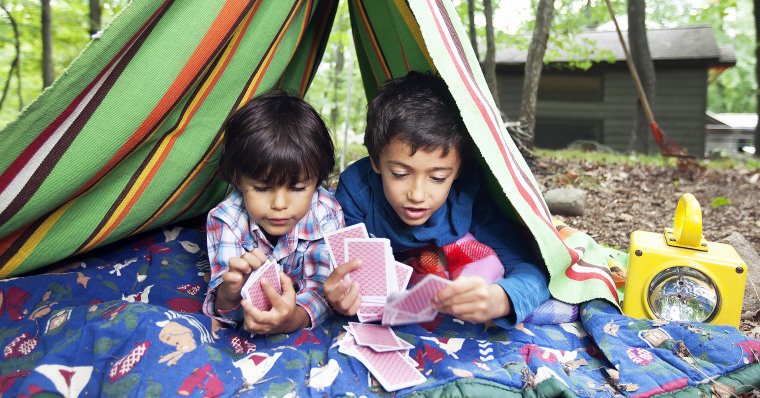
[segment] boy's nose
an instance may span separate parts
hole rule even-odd
[[[271,204],[271,208],[275,210],[281,210],[287,208],[288,201],[287,198],[287,190],[279,188],[274,190],[272,199]]]
[[[423,181],[414,181],[407,194],[408,200],[414,203],[420,203],[424,201],[426,197],[426,193],[425,186]]]

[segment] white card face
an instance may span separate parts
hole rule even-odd
[[[362,239],[363,238],[369,238],[365,224],[361,223],[343,228],[325,235],[325,240],[331,257],[331,261],[333,268],[338,267],[347,261],[344,260],[345,252],[344,243],[345,239],[354,238]]]
[[[248,299],[255,307],[263,311],[271,311],[272,305],[268,297],[261,286],[260,281],[262,277],[266,278],[279,294],[283,294],[279,276],[279,264],[271,259],[266,259],[268,260],[249,276],[246,282],[241,289],[241,295],[244,299]]]
[[[388,264],[389,253],[391,252],[390,241],[386,239],[370,238],[366,239],[345,239],[345,261],[349,261],[355,259],[360,259],[364,262],[361,267],[348,273],[351,279],[358,282],[362,299],[377,302],[383,302],[390,292],[389,282],[393,282],[396,286],[395,263]]]

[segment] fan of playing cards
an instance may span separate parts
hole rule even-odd
[[[389,239],[370,238],[364,224],[360,223],[328,234],[325,238],[335,267],[354,259],[360,259],[364,262],[361,267],[349,273],[348,276],[359,283],[362,303],[357,313],[360,322],[382,321],[383,325],[395,325],[431,321],[438,312],[431,306],[431,301],[439,291],[452,282],[434,275],[428,275],[410,290],[405,290],[412,274],[412,267],[394,260]]]
[[[409,350],[414,347],[397,336],[390,327],[378,325],[351,322],[345,328],[348,332],[339,343],[339,352],[352,356],[362,362],[381,384],[386,391],[390,392],[420,384],[428,380],[417,368],[418,364],[409,356]]]

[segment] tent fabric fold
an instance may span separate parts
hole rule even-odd
[[[227,187],[216,173],[224,132],[221,125],[229,114],[255,96],[276,87],[304,95],[314,77],[326,46],[339,0],[217,1],[193,0],[149,0],[130,3],[52,85],[3,130],[0,184],[0,278],[16,276],[138,233],[203,214],[222,199]],[[550,290],[555,298],[574,304],[601,297],[618,306],[623,294],[615,285],[608,264],[627,265],[627,255],[599,245],[583,233],[569,229],[557,229],[530,170],[505,129],[473,51],[451,2],[444,0],[347,0],[353,36],[365,91],[370,99],[383,82],[414,70],[439,74],[448,84],[492,182],[490,192],[531,231],[550,274]]]

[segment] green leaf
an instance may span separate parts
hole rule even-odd
[[[732,200],[724,197],[718,197],[714,199],[712,203],[712,207],[715,208],[726,205],[730,205],[732,204]]]

